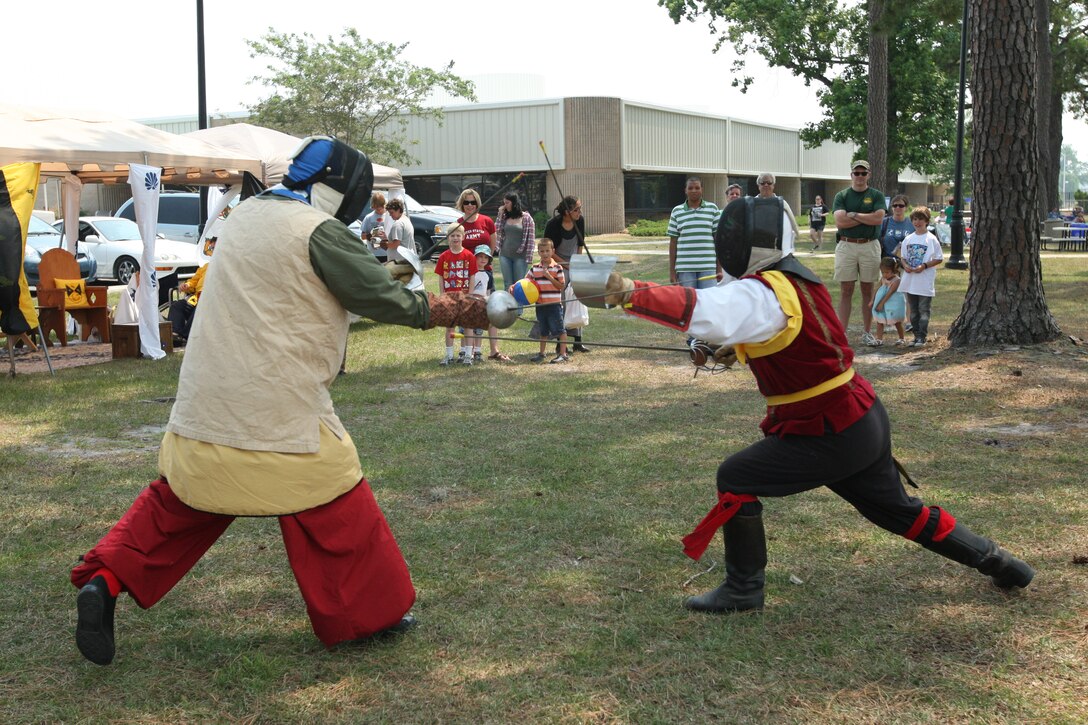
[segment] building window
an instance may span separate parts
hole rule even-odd
[[[640,215],[646,218],[668,214],[674,206],[685,200],[685,174],[646,173],[624,173],[624,193],[625,215],[637,217]]]
[[[552,211],[546,208],[547,176],[542,172],[526,173],[516,182],[512,183],[517,174],[475,174],[428,176],[413,176],[404,178],[406,192],[421,203],[427,205],[453,206],[462,191],[471,187],[479,193],[483,201],[481,212],[492,217],[496,215],[505,193],[512,190],[519,194],[524,210],[534,213]]]

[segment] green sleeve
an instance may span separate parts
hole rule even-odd
[[[842,191],[837,192],[834,198],[833,202],[832,211],[841,209],[846,210],[845,197],[845,190],[840,190]]]
[[[350,312],[380,322],[425,329],[429,320],[429,303],[425,291],[408,291],[401,283],[394,280],[361,240],[339,222],[331,219],[320,224],[311,235],[309,242],[309,255],[314,271],[340,303]]]

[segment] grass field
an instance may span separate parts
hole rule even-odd
[[[84,662],[73,644],[75,591],[67,581],[69,567],[113,524],[156,473],[156,454],[183,355],[157,362],[130,360],[0,381],[0,609],[0,722],[373,722],[1088,723],[1088,506],[1084,497],[1088,415],[1088,354],[1068,339],[1023,349],[950,350],[943,338],[963,299],[967,273],[941,269],[930,347],[920,351],[858,349],[857,367],[876,387],[894,420],[896,453],[923,487],[919,495],[1026,559],[1039,570],[1034,584],[1016,595],[995,590],[984,577],[866,524],[854,510],[825,490],[765,503],[769,556],[766,612],[722,618],[687,612],[680,600],[720,581],[720,537],[698,564],[683,557],[679,542],[712,504],[714,471],[721,458],[757,439],[762,402],[746,370],[696,377],[684,354],[596,349],[564,366],[529,364],[534,344],[505,343],[515,362],[442,370],[440,334],[358,323],[352,327],[346,374],[331,389],[337,409],[359,448],[365,472],[406,556],[418,591],[419,628],[401,639],[325,651],[312,634],[273,519],[240,519],[163,602],[145,612],[124,596],[118,603],[118,657],[109,668]],[[1088,339],[1088,255],[1045,259],[1047,299],[1063,331]],[[608,311],[593,311],[586,341],[682,344],[682,335]],[[665,281],[665,257],[630,257],[624,273]],[[832,254],[805,258],[827,280]]]

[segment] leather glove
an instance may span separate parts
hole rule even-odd
[[[429,293],[430,316],[428,328],[436,328],[461,327],[482,329],[490,327],[491,324],[487,315],[486,300],[482,297],[460,293],[453,293],[437,296]]]
[[[393,279],[406,285],[410,283],[415,273],[414,267],[409,262],[387,262],[383,264]]]
[[[602,308],[609,306],[621,306],[628,303],[634,288],[634,281],[624,277],[613,270],[609,275],[603,295],[589,297],[582,301],[587,307]]]
[[[714,351],[713,356],[714,360],[725,367],[731,367],[738,359],[732,345],[723,345]]]

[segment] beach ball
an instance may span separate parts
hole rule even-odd
[[[539,297],[539,288],[534,281],[527,279],[521,279],[511,287],[511,291],[518,304],[525,305],[535,304]]]

